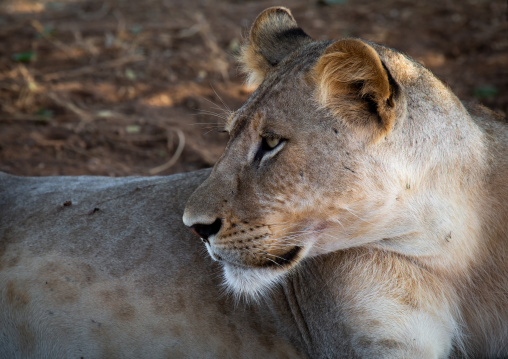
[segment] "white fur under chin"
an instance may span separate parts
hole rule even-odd
[[[239,297],[247,299],[259,300],[276,285],[282,281],[288,271],[260,268],[244,268],[228,264],[224,264],[224,283],[230,291]]]

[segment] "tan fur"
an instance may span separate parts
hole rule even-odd
[[[250,30],[248,43],[243,46],[241,50],[240,59],[244,66],[244,70],[248,75],[248,83],[253,85],[261,83],[266,73],[274,66],[283,59],[286,54],[295,50],[299,46],[312,40],[303,33],[291,33],[295,30],[300,30],[289,9],[282,7],[272,7],[261,13],[254,22]],[[284,47],[280,47],[280,39],[273,36],[275,34],[284,36],[289,34],[289,37],[285,43]]]
[[[452,92],[423,67],[394,50],[356,39],[336,42],[313,42],[295,26],[287,9],[273,9],[259,18],[251,43],[266,62],[254,68],[262,84],[228,123],[231,141],[213,170],[166,177],[138,178],[63,177],[25,178],[0,174],[0,358],[339,358],[502,358],[508,356],[508,241],[508,184],[508,131],[506,121],[478,105],[465,108]],[[184,213],[184,222],[208,237],[206,247],[214,262],[206,255],[198,239],[180,222]],[[254,303],[235,302],[220,285],[221,271],[227,288],[239,296],[259,299]]]
[[[391,131],[395,121],[395,115],[393,99],[393,90],[390,86],[389,79],[377,54],[374,49],[360,40],[353,39],[338,41],[329,46],[319,60],[315,68],[315,77],[318,84],[318,95],[322,104],[333,111],[334,115],[343,119],[346,124],[350,124],[354,128],[365,127],[365,132],[372,136],[374,140],[379,140]],[[365,104],[360,100],[369,95],[376,104],[380,121],[373,121],[365,109]],[[359,99],[355,105],[355,98]]]
[[[302,35],[288,45],[279,30],[294,25],[290,16],[273,16],[278,11],[271,8],[259,16],[252,29],[249,43],[244,51],[244,63],[261,82],[257,90],[229,122],[230,140],[224,154],[215,166],[210,176],[191,196],[184,213],[184,223],[207,237],[206,247],[211,256],[223,264],[226,284],[237,294],[257,297],[277,288],[276,283],[295,283],[310,266],[316,279],[323,277],[331,289],[311,293],[302,305],[307,309],[324,300],[323,309],[314,311],[315,317],[306,316],[306,328],[310,320],[326,327],[335,313],[335,333],[326,333],[326,337],[340,336],[350,349],[346,357],[391,358],[503,357],[508,355],[508,226],[508,184],[508,126],[488,110],[466,109],[453,93],[422,66],[394,50],[358,39],[348,39],[335,42],[312,42]],[[267,136],[281,139],[280,144],[271,151],[264,141]],[[274,65],[255,55],[264,52],[281,60]],[[319,325],[314,325],[315,332],[303,330],[303,335],[318,336]],[[267,43],[255,39],[259,32],[271,40]],[[283,50],[278,56],[273,52],[277,47]]]

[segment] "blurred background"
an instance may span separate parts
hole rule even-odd
[[[442,0],[438,1],[384,0],[259,1],[239,0],[221,1],[203,0],[0,0],[0,170],[19,175],[71,175],[88,174],[113,176],[167,174],[193,170],[214,165],[225,145],[228,136],[219,132],[226,108],[237,109],[253,90],[245,86],[234,56],[256,15],[266,7],[280,5],[289,7],[304,30],[316,40],[360,37],[395,48],[413,57],[429,68],[463,100],[479,102],[506,116],[508,112],[508,28],[506,0]]]

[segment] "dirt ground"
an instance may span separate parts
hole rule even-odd
[[[252,1],[246,0],[215,1],[209,0],[0,0],[0,170],[19,175],[71,175],[88,174],[113,176],[167,174],[193,170],[213,165],[227,142],[227,136],[219,131],[226,108],[237,109],[249,95],[251,89],[245,87],[234,56],[251,23],[259,12],[268,6],[281,5],[288,6],[303,29],[315,39],[335,39],[351,36],[364,38],[401,50],[426,65],[462,99],[478,101],[505,115],[508,111],[508,35],[507,4],[506,0],[453,0],[425,1],[403,0]]]

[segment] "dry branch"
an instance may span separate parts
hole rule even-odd
[[[55,80],[61,78],[69,78],[79,76],[86,74],[93,73],[101,69],[108,69],[122,66],[129,63],[141,61],[145,59],[145,57],[141,55],[132,55],[123,57],[93,65],[82,67],[72,70],[61,71],[48,74],[42,76],[43,81]]]
[[[86,122],[93,120],[94,116],[78,107],[73,103],[69,101],[67,101],[58,96],[55,92],[49,92],[48,91],[47,96],[51,99],[57,104],[67,109],[75,114],[83,121],[88,121]]]
[[[149,174],[152,175],[158,174],[169,169],[170,168],[177,162],[181,155],[183,151],[185,144],[185,136],[183,132],[179,129],[175,129],[176,132],[178,136],[178,140],[179,140],[177,148],[175,152],[169,161],[162,165],[156,167],[149,170]],[[169,144],[169,139],[170,137],[168,132],[168,134],[168,146]]]

